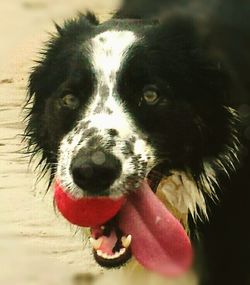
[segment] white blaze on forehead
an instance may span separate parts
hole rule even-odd
[[[131,129],[131,121],[125,110],[124,106],[120,101],[115,89],[117,78],[117,74],[126,55],[126,54],[131,46],[136,40],[136,36],[131,31],[108,31],[98,35],[91,40],[92,60],[96,75],[97,83],[96,93],[88,109],[87,116],[90,122],[90,126],[98,128],[100,130],[110,128],[118,129],[121,136],[127,136]],[[107,108],[108,108],[112,111],[109,115],[105,112],[95,112],[96,106],[101,102]],[[103,88],[107,88],[104,95],[102,92]]]
[[[98,79],[104,80],[107,85],[112,88],[114,83],[110,77],[115,76],[117,71],[118,71],[123,60],[130,46],[135,42],[136,38],[133,32],[127,31],[107,31],[96,36],[91,42],[93,53],[93,65],[97,72],[98,77],[103,77]]]

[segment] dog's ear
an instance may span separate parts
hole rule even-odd
[[[75,44],[74,43],[78,40],[82,42],[89,36],[94,28],[100,23],[94,14],[90,12],[85,13],[87,14],[79,14],[77,18],[68,20],[61,26],[56,23],[55,22],[55,26],[57,33],[51,36],[51,37],[45,46],[40,53],[41,55],[40,59],[36,61],[38,63],[34,68],[30,76],[29,81],[29,97],[37,96],[35,97],[46,96],[54,87],[58,86],[59,81],[61,81],[67,69],[67,68],[63,66],[64,62],[68,57],[68,53],[72,52],[74,48]],[[55,77],[52,76],[51,72],[60,68],[60,73],[55,74]]]
[[[75,29],[76,29],[76,33],[79,29],[89,28],[91,25],[95,26],[99,25],[99,21],[95,14],[89,11],[87,11],[86,14],[78,13],[78,18],[66,21],[64,23],[61,27],[58,23],[54,22],[55,27],[58,33],[58,34],[62,36],[71,31]]]

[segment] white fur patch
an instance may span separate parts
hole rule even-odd
[[[185,172],[175,171],[171,171],[171,175],[163,179],[160,184],[157,191],[161,191],[165,196],[167,200],[173,208],[177,210],[181,215],[187,215],[190,213],[195,220],[198,212],[198,207],[206,218],[207,218],[206,204],[202,191],[199,190],[195,182],[192,177]]]
[[[90,43],[91,47],[94,67],[97,79],[97,92],[93,98],[91,103],[89,106],[85,116],[91,121],[91,126],[100,129],[106,129],[107,127],[117,129],[126,136],[130,133],[131,125],[131,121],[120,101],[115,89],[117,81],[117,73],[130,47],[136,40],[136,36],[131,31],[107,31],[96,36]],[[102,86],[106,86],[108,89],[108,99],[107,97],[103,105],[113,111],[111,115],[103,112],[95,114],[94,110],[103,98],[100,93]]]
[[[98,83],[102,83],[100,82],[103,81],[109,86],[111,91],[114,86],[116,73],[119,69],[124,58],[130,46],[136,41],[136,37],[133,32],[127,31],[107,31],[96,36],[91,42],[93,53],[93,64],[97,73],[98,79]]]

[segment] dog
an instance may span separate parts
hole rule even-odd
[[[42,53],[42,58],[32,71],[30,77],[27,104],[29,111],[25,136],[28,143],[27,152],[33,156],[41,153],[41,163],[45,162],[44,171],[50,171],[50,184],[56,176],[69,194],[76,198],[101,196],[116,197],[136,192],[147,178],[148,185],[185,228],[192,238],[195,255],[194,267],[199,277],[199,285],[236,284],[247,285],[250,281],[250,255],[248,222],[250,194],[249,170],[250,130],[250,86],[249,81],[250,49],[250,3],[246,1],[227,0],[209,1],[126,0],[111,20],[100,23],[94,14],[89,12],[67,22],[61,27],[56,24],[57,32],[51,39]],[[105,267],[120,267],[132,256],[125,251],[110,259],[102,252],[94,252],[96,262]],[[107,238],[115,231],[120,242],[130,244],[132,238],[123,237],[113,220],[104,226],[101,235]],[[96,241],[92,239],[93,246],[97,246]]]

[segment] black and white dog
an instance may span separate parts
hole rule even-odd
[[[30,76],[28,100],[31,104],[25,136],[28,141],[28,151],[34,154],[41,153],[42,159],[51,173],[51,182],[55,175],[74,197],[95,196],[118,196],[138,188],[146,176],[154,192],[160,188],[166,204],[184,225],[188,226],[196,244],[196,266],[200,276],[200,284],[238,284],[245,285],[250,284],[250,235],[249,231],[250,173],[250,162],[248,153],[250,144],[250,2],[232,0],[194,1],[174,0],[127,0],[111,20],[100,24],[93,14],[80,15],[77,19],[66,21],[63,27],[57,26],[57,33],[49,42],[41,60]],[[113,263],[108,259],[108,266],[120,266],[123,261]],[[199,225],[199,220],[208,216],[210,221]],[[199,243],[195,239],[197,228],[200,236]],[[105,256],[102,256],[100,264],[105,265]]]

